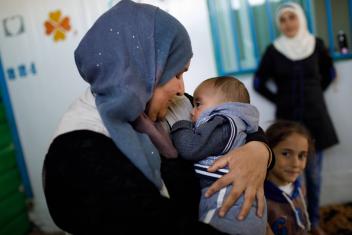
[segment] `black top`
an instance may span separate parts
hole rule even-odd
[[[176,234],[222,234],[211,227],[197,221],[198,199],[199,195],[198,184],[193,172],[192,165],[179,159],[162,161],[162,175],[171,196],[170,200],[161,196],[158,190],[120,151],[110,138],[96,132],[80,130],[58,136],[51,145],[44,163],[44,190],[50,214],[57,225],[64,230],[73,234]]]
[[[327,51],[322,40],[316,37],[316,44],[314,52],[307,58],[296,61],[291,60],[281,53],[272,45],[269,46],[264,54],[255,76],[254,83],[254,88],[262,95],[276,105],[276,118],[281,119],[286,119],[301,122],[308,128],[315,139],[317,149],[325,149],[339,142],[325,103],[323,92],[329,85],[336,75],[332,60]],[[268,88],[268,82],[271,78],[276,85],[277,91],[273,91]]]
[[[111,139],[102,134],[86,130],[79,130],[60,135],[54,139],[49,149],[44,162],[43,176],[44,182],[44,190],[49,211],[55,223],[64,230],[75,235],[86,234],[179,234],[224,234],[207,225],[198,221],[198,208],[200,193],[199,183],[195,175],[192,163],[180,158],[171,160],[162,159],[161,173],[170,195],[170,199],[161,196],[158,190],[120,151]],[[253,140],[265,140],[262,130],[248,136]]]

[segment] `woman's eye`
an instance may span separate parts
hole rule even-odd
[[[295,20],[296,16],[294,15],[290,15],[289,18],[289,20],[292,20],[290,21]]]
[[[180,73],[176,75],[177,80],[178,79],[182,78],[183,73]]]

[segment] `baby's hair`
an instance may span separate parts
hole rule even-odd
[[[309,156],[313,156],[313,155],[315,151],[313,140],[309,131],[301,124],[297,122],[285,120],[279,120],[275,122],[274,122],[265,132],[268,139],[270,148],[272,149],[282,141],[292,134],[295,133],[299,134],[303,136],[307,139],[308,143],[308,150]]]
[[[209,86],[213,86],[216,90],[221,91],[216,93],[217,95],[221,95],[223,99],[224,102],[233,102],[250,103],[250,97],[247,89],[243,83],[241,81],[234,77],[228,76],[221,76],[219,77],[210,78],[208,79],[203,81],[200,85],[196,90],[195,93],[200,87]]]

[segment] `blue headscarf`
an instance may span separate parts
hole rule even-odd
[[[82,78],[90,84],[92,92],[95,96],[97,109],[111,137],[116,145],[146,177],[160,189],[162,185],[160,170],[160,157],[158,151],[151,141],[148,135],[136,131],[131,124],[145,111],[146,106],[152,95],[155,87],[165,83],[181,71],[191,59],[192,53],[190,38],[182,24],[169,14],[151,5],[135,3],[129,0],[122,0],[99,18],[85,35],[75,52],[75,61]]]

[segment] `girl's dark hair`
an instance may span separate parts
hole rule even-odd
[[[308,142],[308,148],[309,146],[308,152],[309,156],[314,156],[315,150],[314,146],[314,142],[309,131],[301,124],[297,122],[285,120],[278,120],[270,126],[269,127],[266,131],[266,135],[268,139],[270,148],[272,149],[291,134],[296,133],[301,135],[307,138]]]

